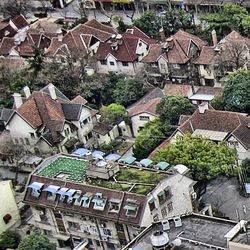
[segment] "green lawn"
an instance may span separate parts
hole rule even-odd
[[[40,176],[46,176],[44,177],[54,178],[60,174],[66,174],[67,176],[67,180],[75,182],[81,182],[85,180],[85,174],[86,168],[88,165],[88,161],[84,160],[79,160],[66,157],[59,157],[53,162],[36,173]]]
[[[128,191],[131,186],[126,184],[122,184],[111,181],[102,180],[98,179],[92,179],[90,184],[96,186],[104,187],[106,188],[122,191]]]
[[[160,180],[164,179],[164,176],[160,174],[143,170],[133,169],[121,169],[120,172],[117,177],[117,180],[122,181],[133,182],[137,182],[151,184],[155,184],[159,182]]]

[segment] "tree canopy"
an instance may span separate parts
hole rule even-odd
[[[141,80],[134,78],[123,78],[125,79],[120,79],[116,84],[113,94],[113,97],[116,103],[119,103],[125,106],[127,106],[131,104],[136,101],[145,94],[147,89],[146,88]]]
[[[21,0],[23,1],[15,0],[10,0],[6,1],[2,1],[5,2],[0,6],[1,8],[1,12],[5,15],[3,16],[10,17],[14,17],[21,14],[26,15],[31,9],[31,7],[30,0]]]
[[[153,121],[148,122],[142,130],[141,130],[136,138],[133,148],[133,152],[134,156],[138,159],[146,158],[153,149],[162,141],[166,138],[166,137],[162,131],[162,128],[161,123],[159,119],[156,119]]]
[[[173,96],[167,96],[162,98],[156,109],[157,112],[160,116],[161,121],[164,123],[173,125],[177,125],[178,121],[179,121],[180,115],[189,115],[193,113],[195,109],[195,108],[189,101],[189,100],[183,97]]]
[[[226,81],[224,89],[223,100],[225,106],[225,110],[240,112],[250,113],[250,71],[240,69],[230,74]]]
[[[151,37],[158,38],[159,38],[159,32],[160,28],[163,28],[167,36],[171,35],[178,31],[180,29],[185,30],[189,30],[193,28],[194,28],[193,17],[191,12],[189,13],[186,12],[182,9],[177,9],[173,8],[168,10],[164,14],[158,15],[152,11],[146,12],[138,18],[133,21],[133,24],[144,32]]]
[[[56,250],[56,244],[50,242],[48,238],[46,236],[36,233],[38,232],[33,232],[33,233],[24,237],[21,241],[18,247],[18,250]]]
[[[206,15],[201,17],[200,19],[208,24],[208,28],[210,31],[215,30],[220,38],[222,38],[233,30],[237,30],[239,32],[243,35],[248,35],[250,19],[249,18],[248,13],[245,7],[235,4],[224,4],[222,9],[217,13],[212,14],[210,13]]]
[[[237,158],[237,154],[235,148],[230,148],[223,142],[216,143],[210,140],[199,137],[192,137],[188,133],[182,137],[177,137],[176,142],[158,151],[154,154],[153,158],[154,162],[165,161],[173,165],[179,164],[183,164],[190,168],[193,179],[199,181],[207,181],[214,178],[220,174],[227,174],[231,173],[233,164],[234,164]]]
[[[20,241],[20,235],[13,231],[8,231],[8,230],[4,232],[0,235],[0,250],[4,250],[8,248],[15,249],[17,248]]]
[[[125,107],[120,104],[114,103],[111,104],[107,106],[103,106],[100,110],[101,117],[101,121],[108,124],[112,124],[116,122],[120,119],[124,117],[126,111]]]

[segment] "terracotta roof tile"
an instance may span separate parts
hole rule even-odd
[[[102,122],[97,122],[99,123],[96,123],[93,129],[96,133],[103,135],[107,134],[108,132],[112,130],[112,127],[107,125],[108,124],[100,123]]]
[[[197,94],[204,94],[208,95],[221,96],[223,95],[223,88],[219,87],[214,87],[204,86],[200,86],[196,92],[194,93]]]
[[[160,44],[151,44],[149,47],[149,49],[148,54],[144,57],[142,58],[141,62],[146,62],[144,63],[152,62],[156,62],[159,57],[162,53],[162,45]]]
[[[192,86],[190,85],[171,84],[166,84],[163,90],[166,96],[179,96],[188,97],[192,95]]]
[[[200,54],[193,62],[194,64],[209,65],[213,63],[214,57],[216,52],[214,51],[214,47],[204,46],[203,46]]]
[[[15,24],[15,26],[19,29],[21,29],[29,25],[27,21],[23,15],[19,15],[10,20]]]
[[[3,39],[0,46],[0,55],[9,55],[10,51],[14,48],[16,47],[14,38],[10,38],[7,37],[3,38]]]
[[[88,101],[81,96],[79,95],[78,95],[73,99],[72,98],[71,103],[80,104],[84,105],[88,103]]]
[[[151,100],[150,100],[146,103],[135,106],[128,110],[128,113],[130,117],[137,115],[141,113],[148,113],[153,115],[157,115],[156,112],[156,107],[159,102],[160,102],[161,98],[156,98]]]

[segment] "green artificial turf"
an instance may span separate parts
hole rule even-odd
[[[79,160],[66,157],[59,157],[53,162],[47,166],[41,169],[37,174],[40,176],[48,177],[50,178],[54,178],[60,174],[67,174],[67,180],[74,182],[81,182],[85,180],[85,176],[86,168],[88,165],[88,161],[83,160]]]

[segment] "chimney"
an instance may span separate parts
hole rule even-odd
[[[48,87],[49,92],[50,96],[53,100],[56,100],[57,98],[55,90],[55,87],[51,82]]]
[[[166,41],[166,38],[165,33],[163,28],[160,28],[159,32],[161,41],[164,42]]]
[[[62,42],[63,38],[63,34],[61,33],[62,34],[58,34],[58,41]]]
[[[199,112],[200,114],[204,114],[206,112],[204,111],[209,109],[208,106],[208,102],[202,102],[202,103],[198,105]]]
[[[26,85],[23,89],[26,99],[28,99],[31,94],[30,88],[27,86]]]
[[[19,108],[23,103],[21,95],[22,94],[16,93],[13,94],[14,99],[14,103],[16,108]]]
[[[212,30],[211,34],[212,34],[213,47],[214,45],[215,47],[218,43],[217,34],[215,30]]]

